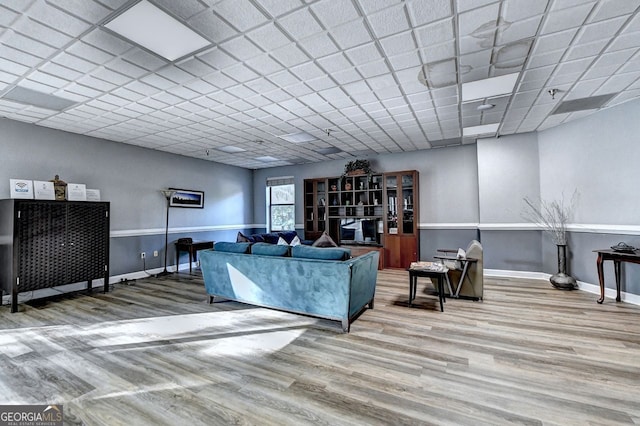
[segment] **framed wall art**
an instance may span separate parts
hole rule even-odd
[[[204,192],[202,191],[186,190],[182,189],[170,188],[174,192],[170,199],[170,207],[193,208],[204,208]]]

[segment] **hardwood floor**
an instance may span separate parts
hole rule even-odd
[[[118,284],[107,294],[62,296],[54,301],[22,303],[20,313],[10,314],[8,305],[0,308],[0,404],[62,403],[67,424],[109,425],[176,424],[351,425],[448,424],[452,425],[509,424],[640,424],[640,307],[607,299],[603,305],[596,304],[597,295],[577,291],[562,292],[541,281],[485,279],[484,302],[448,299],[442,313],[426,279],[419,278],[417,307],[408,308],[408,273],[386,270],[380,271],[374,307],[353,323],[350,334],[341,334],[339,323],[228,302],[207,305],[201,277],[184,274],[135,281],[132,285]]]

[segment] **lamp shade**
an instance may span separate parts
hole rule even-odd
[[[169,200],[171,197],[175,192],[176,191],[165,189],[160,191],[162,192],[162,193],[167,200]]]

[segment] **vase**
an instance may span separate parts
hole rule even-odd
[[[576,280],[571,276],[566,274],[566,263],[567,265],[566,248],[567,248],[566,244],[558,244],[557,247],[558,269],[558,273],[553,275],[549,279],[551,283],[556,289],[565,290],[572,290],[576,288],[577,284]]]

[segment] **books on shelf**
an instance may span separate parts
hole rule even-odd
[[[416,262],[411,262],[410,269],[417,270],[421,270],[439,272],[446,272],[448,269],[441,263],[434,262],[428,261],[418,261]]]

